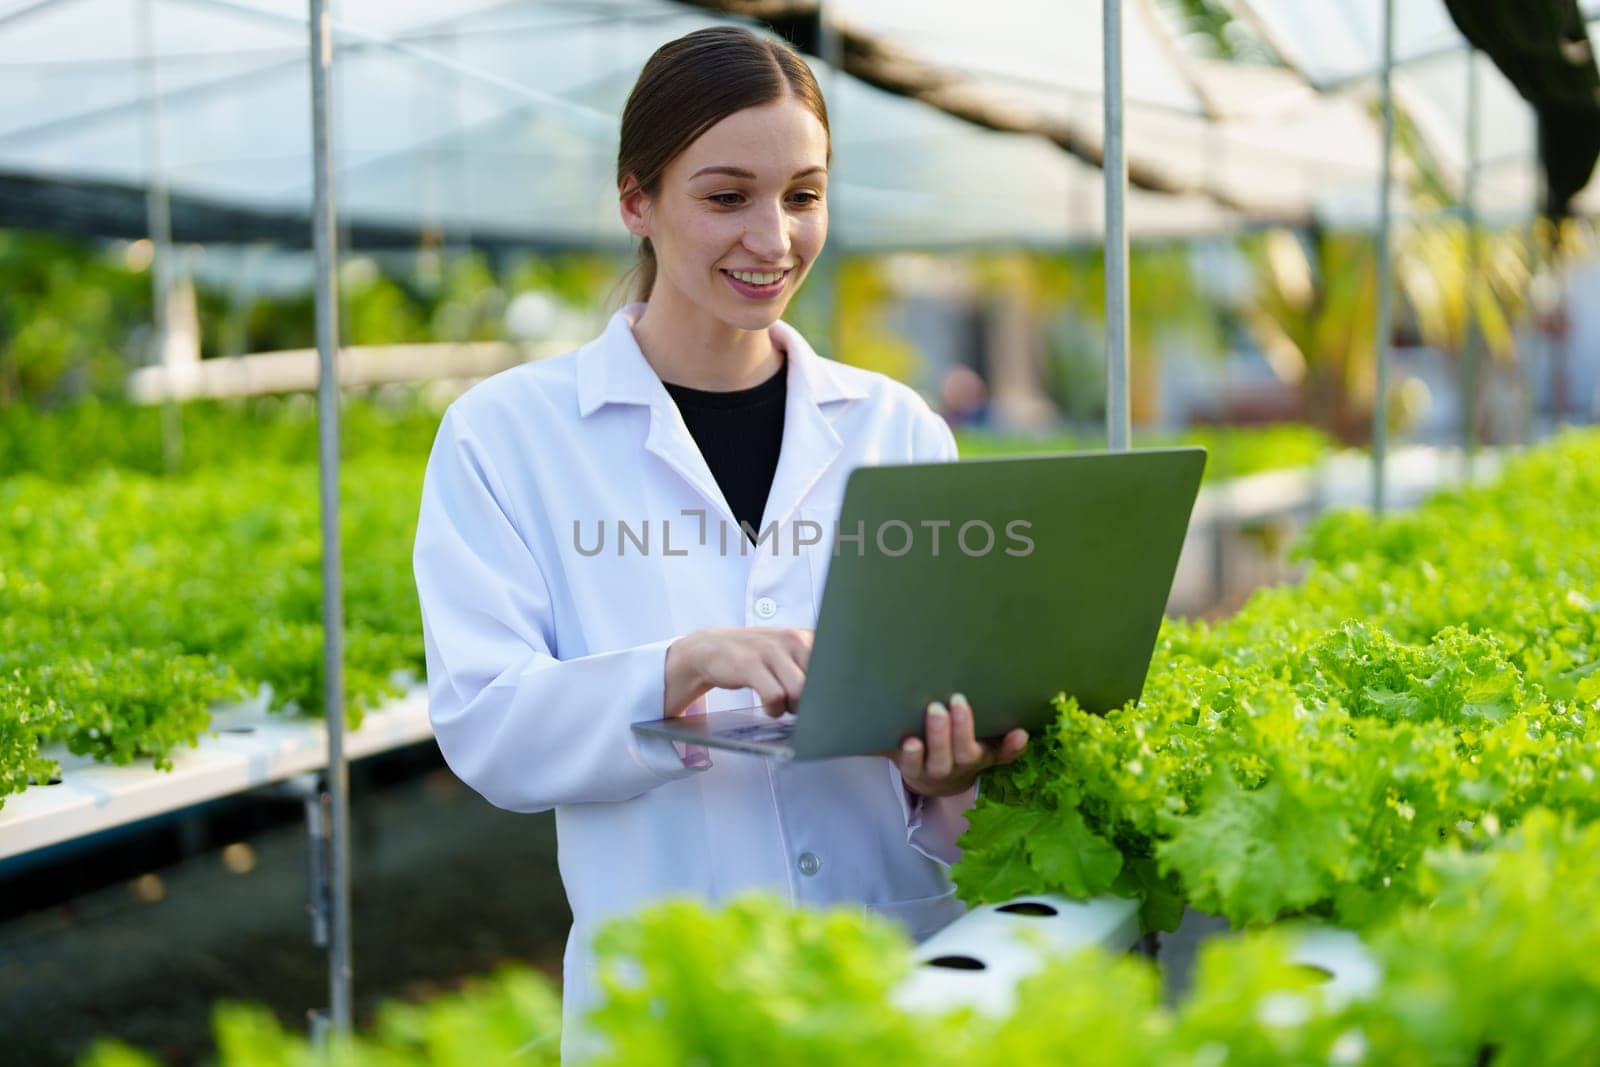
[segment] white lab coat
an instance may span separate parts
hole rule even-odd
[[[933,801],[908,795],[892,762],[876,756],[791,765],[719,751],[707,763],[669,742],[638,738],[629,725],[662,716],[665,649],[675,638],[706,626],[814,627],[846,476],[858,465],[956,459],[954,436],[913,390],[884,376],[822,358],[786,323],[771,327],[773,339],[787,354],[787,396],[781,453],[762,523],[788,529],[803,519],[827,531],[816,546],[798,547],[787,535],[749,548],[685,423],[631,333],[645,304],[633,304],[614,315],[601,336],[573,352],[499,373],[457,398],[443,418],[428,464],[413,558],[425,632],[430,718],[443,756],[459,778],[498,807],[524,813],[556,808],[560,869],[575,920],[564,961],[565,1013],[569,1034],[596,993],[588,942],[598,923],[661,898],[681,894],[715,902],[745,890],[766,889],[799,906],[856,903],[898,921],[922,938],[962,913],[947,873],[972,794]],[[692,711],[751,706],[759,701],[747,690],[712,690]]]

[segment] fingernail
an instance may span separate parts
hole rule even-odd
[[[919,743],[914,739],[908,739],[902,743],[902,751],[908,755],[914,755],[917,751],[919,747]]]
[[[948,710],[942,702],[936,700],[929,705],[927,711],[931,715],[948,715]]]
[[[952,706],[959,704],[970,708],[970,703],[964,694],[959,692],[954,694],[950,697]]]

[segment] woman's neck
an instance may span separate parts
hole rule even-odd
[[[674,299],[669,287],[658,284],[638,322],[633,325],[634,336],[647,361],[663,381],[709,391],[731,391],[751,387],[769,379],[783,362],[767,330],[744,330],[725,323],[684,300]]]

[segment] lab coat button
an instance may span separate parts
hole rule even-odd
[[[821,862],[818,856],[810,851],[799,854],[797,865],[798,869],[803,876],[814,876],[820,870]]]
[[[778,608],[776,601],[769,597],[762,597],[757,599],[754,606],[756,614],[763,619],[771,619],[777,614]]]

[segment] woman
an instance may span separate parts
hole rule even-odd
[[[825,105],[809,68],[791,49],[737,28],[701,30],[661,47],[644,68],[624,112],[618,166],[621,219],[641,241],[639,301],[616,314],[600,337],[572,353],[498,374],[467,392],[446,411],[427,469],[414,560],[423,614],[433,729],[451,769],[494,804],[518,812],[556,808],[562,873],[575,921],[564,964],[567,1031],[595,992],[587,945],[597,923],[665,896],[686,894],[713,901],[753,888],[776,892],[798,906],[858,902],[924,936],[961,913],[947,873],[980,770],[1016,758],[1027,739],[1019,729],[994,746],[975,740],[965,698],[929,705],[924,733],[893,754],[792,765],[649,742],[630,731],[632,722],[762,703],[775,714],[798,700],[833,540],[791,536],[805,522],[832,532],[848,472],[862,464],[956,459],[952,433],[912,390],[885,377],[821,358],[780,316],[824,246],[830,144]]]

